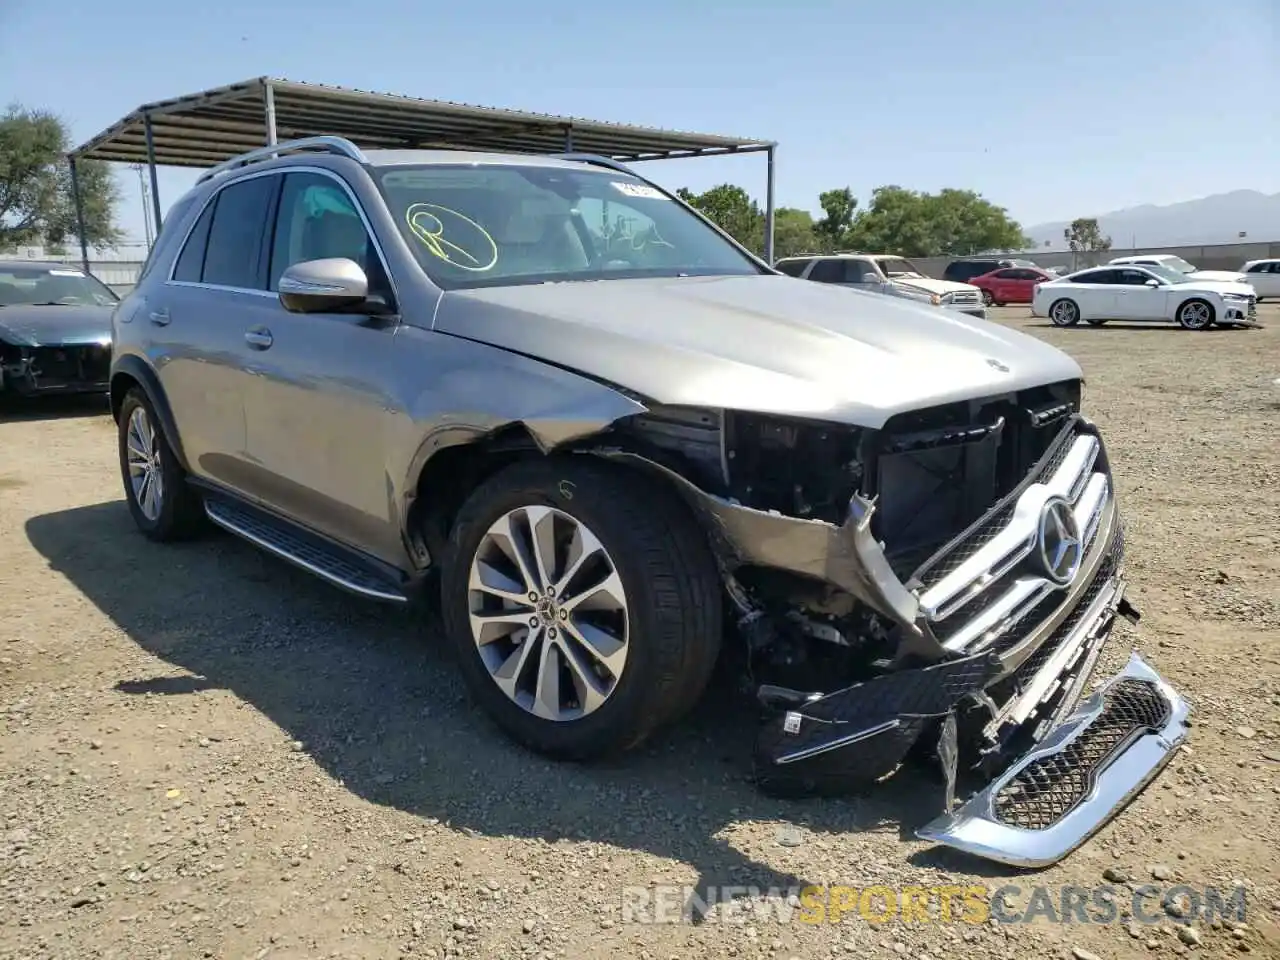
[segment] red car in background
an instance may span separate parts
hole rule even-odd
[[[972,278],[966,282],[981,289],[984,302],[987,306],[1000,306],[1012,303],[1031,303],[1036,285],[1048,281],[1057,279],[1056,275],[1041,269],[1032,267],[1003,267]]]

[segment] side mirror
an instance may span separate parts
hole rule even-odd
[[[364,304],[368,300],[369,287],[367,275],[359,265],[347,258],[328,258],[300,262],[287,267],[279,280],[278,291],[280,301],[286,310],[297,313],[337,312]]]
[[[1153,278],[1147,280],[1144,285],[1149,288],[1156,288],[1160,286],[1160,282]]]

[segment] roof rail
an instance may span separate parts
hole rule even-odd
[[[363,152],[351,141],[343,137],[331,136],[317,136],[288,141],[259,148],[234,157],[207,170],[197,179],[197,185],[234,169],[270,159],[283,154],[303,152],[323,152],[346,157],[361,163],[367,163],[367,159]]]
[[[552,158],[586,163],[605,167],[638,176],[631,168],[617,160],[601,155],[586,153],[569,152],[552,154]]]

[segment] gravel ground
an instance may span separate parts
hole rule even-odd
[[[593,769],[551,764],[507,744],[468,703],[424,616],[362,604],[225,535],[178,547],[153,546],[134,532],[120,495],[113,426],[100,405],[59,403],[9,414],[0,429],[0,957],[340,957],[648,958],[991,957],[1280,956],[1280,442],[1280,308],[1263,306],[1264,330],[1191,334],[1163,327],[1048,328],[1021,309],[998,310],[1002,321],[1062,346],[1081,360],[1089,379],[1085,402],[1108,436],[1129,527],[1131,598],[1146,616],[1115,639],[1102,669],[1117,668],[1135,647],[1191,699],[1197,711],[1190,745],[1121,817],[1060,866],[1027,875],[930,848],[910,833],[937,810],[937,786],[909,771],[864,798],[780,803],[758,795],[748,781],[750,725],[723,721],[732,695],[718,687],[691,720],[626,761]],[[660,884],[711,886],[1019,884],[1024,904],[1033,885],[1112,886],[1122,908],[1140,883],[1247,888],[1247,925],[1180,921],[1175,903],[1158,923],[1057,924],[873,923],[852,916],[838,925],[783,922],[786,901],[758,914],[712,912],[703,923],[638,924],[623,911],[624,888]]]

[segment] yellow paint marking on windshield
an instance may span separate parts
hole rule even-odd
[[[498,249],[495,240],[480,224],[456,211],[440,205],[428,203],[416,203],[409,206],[405,215],[407,224],[413,234],[434,256],[460,269],[475,272],[482,272],[492,269],[498,261]],[[444,238],[445,220],[451,217],[469,226],[478,234],[479,246],[489,248],[480,256],[452,241]],[[460,262],[459,258],[464,258],[470,263]]]

